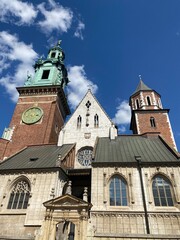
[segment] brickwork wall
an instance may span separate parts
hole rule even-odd
[[[142,91],[131,97],[130,105],[132,110],[142,110],[138,112],[133,111],[134,117],[133,116],[133,121],[131,124],[133,132],[133,133],[137,134],[141,134],[149,132],[160,132],[161,136],[167,141],[167,143],[177,150],[177,149],[169,118],[168,114],[168,110],[163,110],[162,104],[161,102],[160,95],[156,93],[156,92],[152,90],[153,91]],[[155,120],[156,127],[151,127],[150,119],[152,116]],[[150,100],[150,105],[148,102],[147,98],[151,99]],[[137,100],[139,103],[139,108],[137,105]],[[147,111],[150,110],[152,111]]]
[[[136,99],[137,101],[138,99],[139,105],[139,109],[146,109],[144,110],[153,109],[162,109],[162,105],[160,97],[156,92],[152,91],[144,91],[143,93],[143,91],[139,93],[131,98],[131,107],[133,110],[137,109]],[[151,105],[148,104],[147,96],[148,97],[149,97]]]
[[[58,134],[60,129],[64,123],[64,121],[60,112],[56,101],[57,97],[56,95],[52,96],[40,96],[20,97],[15,109],[10,125],[11,128],[14,127],[14,130],[12,138],[5,153],[4,157],[7,157],[19,151],[28,145],[45,144],[51,143],[56,144],[58,139]],[[28,125],[22,122],[22,115],[25,110],[29,108],[34,106],[42,108],[43,112],[44,112],[43,116],[41,120],[34,124]]]
[[[9,141],[4,139],[0,138],[0,161],[3,160],[6,149],[8,145]]]
[[[160,132],[161,136],[173,147],[176,148],[176,146],[170,123],[168,113],[156,112],[142,112],[140,113],[135,113],[136,117],[137,124],[138,134],[141,134],[149,132]],[[151,126],[150,119],[152,116],[155,120],[156,126],[154,127]]]

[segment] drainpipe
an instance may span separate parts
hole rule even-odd
[[[143,201],[143,205],[144,209],[145,217],[146,230],[147,234],[150,234],[149,222],[147,210],[146,200],[145,196],[144,187],[142,175],[142,167],[141,156],[135,156],[135,160],[137,161],[137,167],[139,172],[141,187],[142,197]]]

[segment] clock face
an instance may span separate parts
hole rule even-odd
[[[41,108],[37,107],[32,107],[26,110],[25,111],[22,115],[22,121],[27,124],[33,124],[37,122],[42,118],[43,114],[43,110]]]
[[[92,153],[93,153],[92,149],[87,148],[87,149],[80,150],[78,153],[78,162],[83,166],[90,166],[92,161]]]

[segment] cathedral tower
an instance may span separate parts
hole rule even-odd
[[[166,142],[171,146],[176,149],[176,145],[171,127],[171,126],[168,114],[169,113],[169,109],[164,109],[161,102],[161,96],[154,90],[153,90],[146,85],[144,83],[140,78],[139,86],[138,84],[136,91],[131,95],[129,103],[131,108],[132,114],[130,128],[133,132],[133,134],[146,134],[144,133],[151,134],[157,134],[161,135]]]
[[[10,156],[14,154],[28,145],[45,144],[56,144],[58,140],[58,135],[66,117],[70,112],[65,94],[64,89],[68,82],[67,73],[63,60],[64,60],[65,56],[60,46],[60,40],[57,45],[50,49],[47,57],[44,61],[42,58],[38,59],[34,66],[35,70],[34,78],[30,75],[28,75],[23,87],[18,87],[19,97],[9,128],[5,129],[0,144],[5,141],[6,141],[6,149],[0,159]]]

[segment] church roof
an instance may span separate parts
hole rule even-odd
[[[10,170],[17,169],[15,170],[24,169],[36,169],[51,168],[56,167],[56,161],[58,160],[58,156],[61,155],[61,161],[67,155],[74,145],[75,144],[66,144],[60,147],[55,145],[47,145],[29,146],[23,150],[9,158],[4,161],[0,164],[0,171],[3,170]]]
[[[153,90],[147,86],[141,79],[137,87],[135,92],[144,91],[149,90],[147,91],[151,90],[149,91]]]
[[[97,144],[93,164],[94,165],[97,163],[109,163],[107,164],[118,163],[126,164],[129,163],[136,163],[135,156],[141,156],[142,162],[147,163],[157,163],[178,162],[180,163],[179,159],[179,155],[172,149],[168,146],[166,144],[162,138],[158,136],[148,137],[136,135],[128,135],[124,136],[118,136],[115,140],[111,140],[108,138],[99,138]]]

